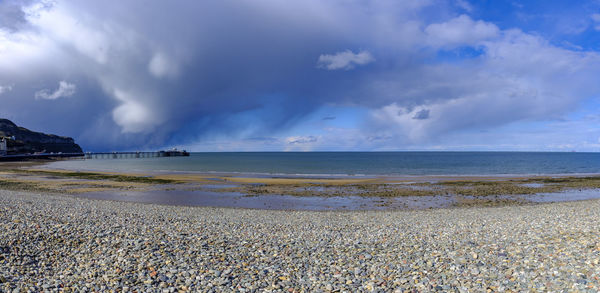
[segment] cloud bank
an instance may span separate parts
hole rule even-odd
[[[276,1],[272,0],[246,1],[188,2],[106,1],[100,2],[60,1],[0,1],[0,78],[2,106],[0,114],[30,128],[73,136],[88,150],[105,150],[160,147],[171,145],[201,145],[206,141],[280,136],[281,150],[287,145],[315,143],[310,136],[334,148],[341,145],[369,149],[430,143],[448,134],[481,129],[491,129],[518,122],[545,121],[563,118],[599,93],[600,55],[595,51],[574,50],[554,44],[538,34],[525,32],[516,28],[502,28],[491,22],[464,14],[474,10],[468,2],[420,1]],[[290,133],[323,107],[360,109],[364,115],[327,121],[304,127],[306,133]],[[336,122],[336,128],[321,124]],[[340,124],[351,120],[351,128]]]

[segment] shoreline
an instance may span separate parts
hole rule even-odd
[[[325,180],[332,179],[340,179],[363,180],[374,179],[393,182],[396,181],[412,181],[416,180],[421,181],[463,179],[479,180],[486,179],[514,179],[544,177],[577,177],[600,176],[599,172],[589,173],[524,173],[472,174],[393,174],[311,174],[285,173],[238,172],[232,171],[189,171],[175,170],[143,171],[139,170],[135,171],[125,171],[87,168],[70,168],[49,167],[48,165],[56,161],[48,161],[46,162],[39,162],[41,169],[51,171],[91,172],[117,174],[132,175],[159,176],[183,176],[216,177],[251,178],[256,180],[265,179],[321,179]]]
[[[564,289],[596,291],[600,289],[600,242],[600,200],[536,205],[400,211],[321,212],[260,210],[204,207],[187,207],[91,200],[75,197],[0,190],[0,290],[60,291],[145,291],[159,288],[186,292],[211,290],[219,292],[283,291],[287,292],[332,291],[462,291],[479,292],[489,290],[496,292],[525,291],[559,291]]]

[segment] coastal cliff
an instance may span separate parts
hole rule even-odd
[[[10,120],[0,118],[0,137],[14,137],[14,139],[7,139],[8,155],[17,154],[46,153],[56,153],[60,152],[65,153],[81,153],[83,152],[80,146],[76,144],[73,138],[37,132],[18,126]]]

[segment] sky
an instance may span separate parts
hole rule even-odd
[[[497,151],[600,151],[600,1],[336,0],[285,0],[153,1],[141,0],[71,1],[0,0],[0,116],[32,130],[71,136],[87,151],[152,150],[175,147],[192,151],[402,151],[406,150]]]

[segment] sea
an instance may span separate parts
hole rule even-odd
[[[218,173],[260,176],[316,176],[320,177],[335,176],[416,176],[439,175],[461,176],[474,175],[529,175],[600,174],[600,153],[561,152],[416,152],[409,152],[201,152],[193,153],[188,157],[139,158],[117,159],[82,159],[58,161],[47,165],[46,168],[89,171],[133,172],[150,173]]]

